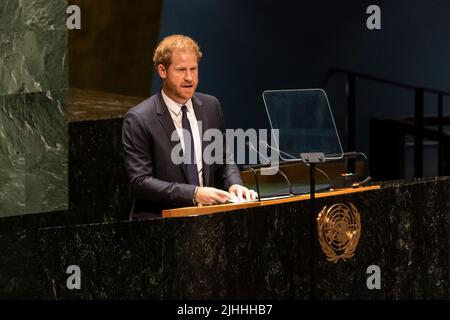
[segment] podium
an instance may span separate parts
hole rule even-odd
[[[387,182],[365,189],[343,190],[333,194],[318,194],[316,200],[317,215],[327,213],[333,206],[341,204],[359,213],[359,234],[357,244],[352,240],[350,251],[334,253],[334,257],[322,247],[329,237],[342,240],[338,229],[325,230],[321,239],[310,233],[307,195],[258,203],[236,204],[198,208],[186,208],[167,211],[164,215],[173,217],[141,221],[129,221],[54,227],[0,236],[0,242],[9,244],[4,251],[8,259],[2,259],[2,284],[0,294],[2,298],[86,299],[335,299],[449,299],[449,239],[450,177],[433,178]],[[78,265],[81,271],[81,290],[67,289],[67,268],[71,265]],[[374,288],[371,284],[373,265],[379,268],[380,289]],[[354,232],[358,221],[341,219],[340,226]],[[341,206],[337,215],[347,216]]]

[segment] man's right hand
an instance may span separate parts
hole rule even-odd
[[[209,205],[216,204],[225,203],[232,198],[231,194],[225,191],[218,189],[210,187],[199,187],[195,198],[196,202],[202,205]]]

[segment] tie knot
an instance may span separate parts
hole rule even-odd
[[[185,113],[187,112],[187,108],[184,104],[181,108],[182,112]]]

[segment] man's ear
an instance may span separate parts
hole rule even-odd
[[[158,75],[159,73],[160,78],[165,79],[167,74],[166,68],[161,64],[160,63],[157,67]]]

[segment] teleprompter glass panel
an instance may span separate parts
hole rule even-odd
[[[263,98],[270,124],[272,129],[278,129],[279,135],[278,139],[271,139],[276,145],[271,146],[280,150],[280,158],[283,160],[292,160],[299,159],[301,153],[305,153],[320,152],[324,153],[327,159],[334,159],[343,157],[343,152],[341,144],[327,96],[324,90],[320,89],[293,89],[291,90],[267,90],[263,92]]]

